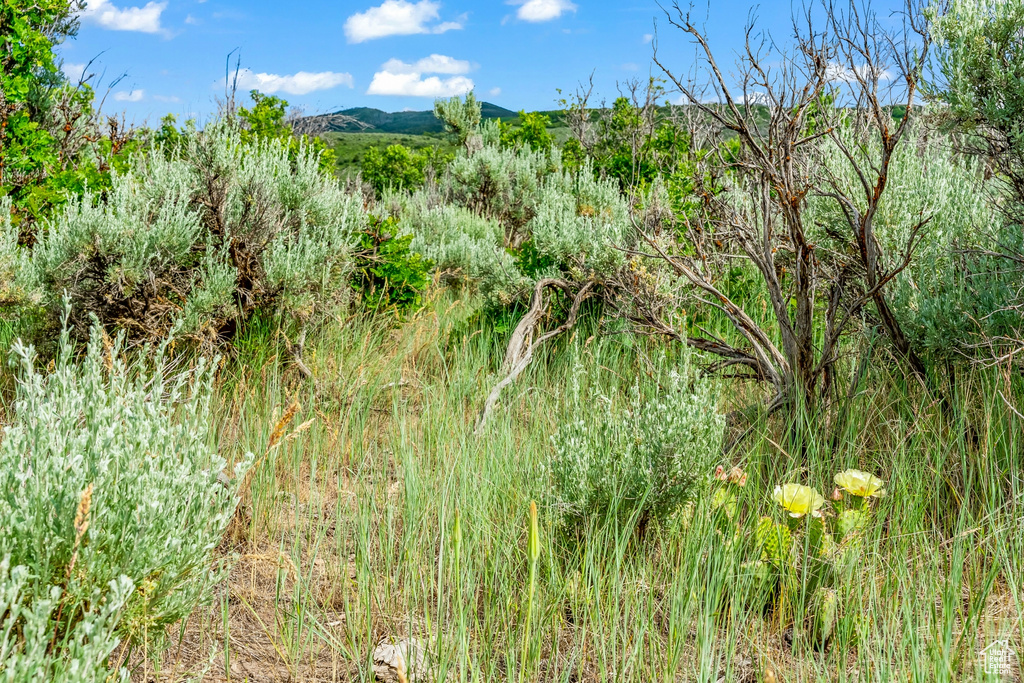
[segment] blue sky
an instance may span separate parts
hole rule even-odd
[[[513,109],[556,109],[557,89],[572,90],[593,72],[597,98],[613,99],[620,81],[660,73],[652,62],[651,35],[658,34],[659,55],[683,72],[693,63],[693,45],[677,30],[669,26],[658,3],[650,0],[369,0],[282,2],[255,0],[89,0],[78,36],[59,47],[66,72],[77,78],[88,61],[101,94],[117,76],[123,76],[106,95],[105,112],[124,111],[134,124],[153,123],[167,112],[207,119],[216,109],[216,97],[224,92],[225,61],[233,50],[240,58],[239,91],[255,88],[282,97],[310,114],[366,105],[388,111],[429,109],[435,97],[462,93],[472,87],[479,98]],[[756,12],[760,26],[782,40],[790,34],[790,1],[702,0],[694,12],[704,22],[722,62],[733,63],[750,12]]]

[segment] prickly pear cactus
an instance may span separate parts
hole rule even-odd
[[[767,517],[762,517],[759,521],[755,533],[756,540],[766,559],[777,567],[781,567],[789,562],[791,543],[791,532],[787,527],[774,521]]]
[[[835,524],[837,535],[840,541],[846,540],[854,534],[862,530],[866,524],[867,517],[863,510],[847,509],[840,512],[836,519]]]
[[[777,571],[769,563],[762,560],[741,563],[740,567],[740,577],[738,584],[746,598],[745,603],[748,609],[756,611],[763,609],[772,597],[777,583]]]
[[[712,506],[715,527],[721,534],[726,543],[730,543],[738,533],[738,526],[736,520],[737,504],[735,495],[727,489],[722,488],[715,493],[712,499]]]
[[[816,517],[808,520],[808,540],[810,557],[819,558],[827,557],[834,547],[834,543],[832,538],[825,526],[822,518]]]
[[[868,541],[865,532],[874,518],[869,498],[881,497],[883,480],[859,470],[845,470],[834,477],[837,488],[832,493],[830,506],[814,487],[790,482],[775,487],[773,498],[782,510],[780,522],[765,515],[752,524],[737,521],[730,492],[723,492],[713,500],[715,513],[736,529],[737,538],[746,538],[748,543],[742,547],[752,549],[756,555],[740,565],[737,584],[750,607],[771,605],[773,612],[782,623],[792,618],[794,635],[807,647],[825,648],[837,627],[839,606],[836,589],[856,575],[859,563]],[[732,481],[737,478],[720,466],[714,476],[721,481]],[[745,476],[738,476],[740,487]],[[856,610],[849,617],[857,619]]]
[[[833,633],[837,619],[838,597],[834,589],[822,587],[817,589],[814,594],[810,605],[812,622],[811,636],[813,645],[817,647],[824,647]]]

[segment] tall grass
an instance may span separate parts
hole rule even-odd
[[[835,634],[825,652],[802,646],[795,636],[805,605],[771,600],[766,610],[743,599],[753,579],[740,566],[750,558],[750,543],[726,543],[712,519],[709,500],[700,500],[671,522],[638,533],[636,519],[611,512],[572,536],[557,526],[546,465],[552,456],[551,436],[567,415],[563,397],[572,366],[584,362],[593,392],[625,398],[637,376],[652,376],[652,347],[629,337],[597,337],[583,330],[547,349],[507,393],[483,435],[473,434],[477,409],[498,370],[504,340],[465,303],[443,299],[400,329],[374,319],[341,319],[319,340],[311,363],[320,381],[305,384],[274,359],[272,339],[225,367],[219,405],[214,412],[222,455],[268,452],[253,476],[251,507],[227,551],[238,557],[215,614],[199,615],[181,633],[192,654],[165,653],[159,665],[172,678],[212,661],[211,672],[236,680],[374,680],[374,648],[382,641],[416,640],[434,680],[655,681],[943,681],[988,680],[978,664],[979,649],[1007,637],[1020,656],[1024,639],[1024,490],[1021,419],[1013,406],[1024,394],[1020,379],[994,371],[971,372],[959,382],[952,412],[880,366],[863,385],[836,440],[826,419],[796,444],[782,425],[764,424],[730,456],[750,475],[738,502],[743,524],[775,512],[771,490],[792,480],[830,491],[833,473],[851,466],[874,472],[888,483],[864,539],[864,553],[836,581],[840,607]],[[303,406],[278,446],[268,450],[270,430],[293,400]],[[538,501],[539,555],[534,574],[528,552],[530,501]]]

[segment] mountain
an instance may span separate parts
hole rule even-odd
[[[348,109],[333,113],[306,117],[300,120],[299,127],[305,130],[315,130],[319,132],[374,132],[406,134],[440,133],[443,129],[443,124],[434,116],[433,111],[406,111],[389,113],[378,109],[361,107]],[[480,106],[483,119],[518,119],[518,113],[483,101]]]

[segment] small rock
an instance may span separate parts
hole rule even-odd
[[[426,683],[429,679],[429,664],[425,649],[419,640],[415,638],[409,638],[393,643],[385,639],[378,644],[373,653],[374,671],[377,679],[389,683]]]

